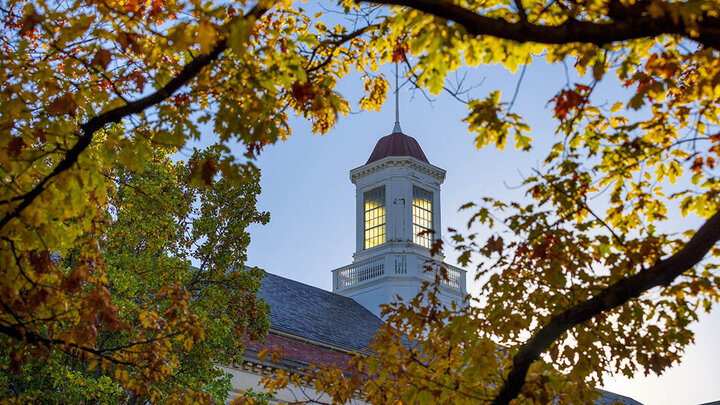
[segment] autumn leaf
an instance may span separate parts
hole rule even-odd
[[[268,355],[268,351],[267,349],[263,349],[259,351],[258,355],[257,355],[261,362],[265,362],[266,359]]]
[[[36,11],[34,7],[31,7],[31,11],[23,17],[19,34],[20,36],[24,36],[33,31],[36,25],[37,25],[42,21],[42,17]]]
[[[600,100],[589,97],[594,86],[561,84],[550,101],[554,128],[533,135],[547,154],[521,182],[521,203],[489,197],[471,207],[468,234],[453,234],[461,264],[469,266],[478,253],[483,259],[474,275],[479,287],[469,306],[442,307],[431,282],[416,300],[387,308],[385,326],[362,363],[370,381],[329,368],[297,376],[278,375],[276,387],[293,381],[328,391],[322,401],[342,403],[360,395],[369,402],[468,403],[476,393],[489,402],[511,381],[505,401],[569,404],[594,402],[596,376],[666,369],[692,340],[692,321],[719,299],[717,238],[702,232],[715,226],[720,188],[715,168],[720,149],[717,133],[719,69],[716,4],[689,7],[685,2],[573,2],[571,7],[535,7],[529,2],[455,2],[455,7],[433,7],[411,0],[383,10],[372,23],[357,17],[356,5],[346,1],[331,13],[312,13],[291,2],[256,2],[240,8],[235,4],[127,0],[113,8],[102,2],[80,2],[64,8],[38,0],[3,3],[3,67],[0,71],[0,127],[6,133],[0,159],[6,182],[0,204],[0,289],[7,299],[1,314],[6,332],[0,353],[18,373],[4,374],[12,401],[62,403],[123,403],[132,395],[154,402],[199,398],[198,402],[225,402],[229,389],[214,365],[240,358],[245,332],[258,339],[269,326],[252,298],[262,271],[245,268],[246,225],[267,222],[267,215],[253,209],[258,189],[254,160],[267,144],[289,137],[299,118],[308,121],[315,132],[326,133],[355,107],[344,94],[362,91],[360,108],[380,108],[388,88],[382,80],[357,81],[358,74],[375,77],[383,62],[403,63],[420,91],[453,92],[467,107],[465,123],[479,149],[491,144],[502,151],[511,136],[521,151],[530,147],[529,126],[514,105],[515,97],[494,84],[477,94],[458,87],[448,74],[496,65],[513,72],[542,54],[543,66],[561,77],[585,77],[605,88]],[[597,313],[577,306],[640,273],[653,281],[668,258],[685,276],[667,275],[650,296],[636,288],[634,297]],[[191,138],[203,143],[208,135],[220,141],[219,149],[200,152],[184,164],[169,158]],[[515,91],[531,105],[548,105],[537,92],[528,92],[523,68]],[[543,359],[518,370],[521,378],[509,378],[515,352],[518,359]],[[533,336],[547,326],[561,335],[540,339],[550,346],[533,345]],[[689,244],[699,264],[672,256]],[[594,315],[558,326],[566,311]],[[209,55],[226,33],[230,51]],[[237,142],[246,155],[237,160],[227,154]],[[210,271],[195,271],[188,262],[209,263]],[[692,246],[699,233],[711,248]],[[483,184],[482,172],[465,183]],[[623,295],[610,290],[604,302]],[[533,31],[511,29],[532,23]],[[89,374],[90,358],[99,365]]]
[[[70,93],[65,93],[65,94],[57,98],[49,104],[48,109],[48,113],[51,115],[56,116],[68,114],[72,115],[77,107],[77,105],[74,99]]]
[[[144,88],[146,80],[144,75],[141,72],[135,71],[128,76],[128,79],[134,81],[137,91],[142,91]]]
[[[213,183],[215,175],[217,172],[217,166],[215,160],[210,158],[208,158],[203,161],[201,172],[201,177],[203,181],[207,186]]]
[[[109,64],[111,60],[111,52],[108,50],[100,48],[96,53],[93,59],[92,64],[101,68],[105,70]]]
[[[493,236],[487,241],[486,246],[486,250],[487,248],[489,252],[498,252],[498,253],[502,252],[503,248],[503,240],[501,237],[497,236]]]
[[[117,41],[123,51],[127,51],[127,48],[139,53],[141,50],[140,46],[138,43],[139,35],[135,33],[130,33],[122,31],[117,33],[116,39]]]
[[[382,76],[378,76],[371,79],[368,77],[365,81],[364,87],[366,94],[360,101],[360,106],[365,110],[371,110],[380,111],[381,108],[387,96],[388,88],[388,83]]]
[[[699,174],[702,170],[704,163],[704,158],[702,157],[697,157],[693,162],[693,163],[690,169],[694,172]]]
[[[298,81],[292,83],[291,90],[291,94],[298,104],[302,105],[306,105],[310,103],[315,94],[314,88],[311,83],[307,82],[296,82]]]
[[[564,121],[567,119],[567,115],[573,110],[575,110],[586,103],[586,98],[580,94],[579,94],[577,90],[563,90],[550,101],[554,103],[554,108],[555,116]]]
[[[217,31],[215,27],[209,22],[204,21],[197,25],[197,29],[196,40],[200,47],[200,52],[205,53],[209,51],[215,43],[217,36]]]
[[[14,135],[8,143],[8,149],[11,155],[15,157],[18,157],[22,151],[22,150],[26,145],[22,138]]]
[[[392,58],[392,62],[395,63],[402,62],[406,61],[406,54],[408,51],[408,47],[406,43],[398,43],[393,49]]]

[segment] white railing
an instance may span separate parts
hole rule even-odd
[[[452,289],[460,290],[464,295],[465,287],[465,270],[435,260],[429,261],[425,258],[411,254],[390,254],[371,258],[333,270],[334,291],[340,290],[384,276],[397,277],[421,277],[432,282],[442,267],[447,270],[447,278],[441,276],[441,284]]]
[[[382,276],[384,273],[384,257],[379,257],[346,266],[337,270],[336,271],[336,289],[344,288],[355,284],[361,282]]]
[[[440,279],[442,284],[446,285],[453,288],[462,289],[463,285],[464,273],[462,270],[440,264],[447,272],[447,279],[441,276]],[[441,273],[441,268],[437,264],[428,269],[427,263],[421,269],[422,276],[429,281],[435,281],[435,275]]]
[[[465,272],[461,270],[448,267],[447,269],[448,273],[448,279],[445,283],[450,286],[456,288],[460,288],[465,286],[462,285],[465,278]]]

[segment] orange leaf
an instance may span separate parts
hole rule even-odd
[[[704,159],[701,157],[697,157],[694,161],[691,167],[691,170],[695,173],[699,174],[702,171]]]
[[[152,0],[151,3],[151,9],[148,14],[150,17],[154,17],[158,15],[163,10],[164,6],[164,1],[162,0]]]
[[[573,90],[563,90],[550,101],[555,103],[555,108],[554,106],[555,115],[562,120],[565,120],[570,111],[579,107],[588,101],[587,99]]]
[[[261,362],[265,362],[265,360],[268,354],[268,350],[266,349],[262,349],[258,354],[258,358],[259,358]]]
[[[399,43],[393,50],[392,59],[393,63],[401,62],[406,60],[406,56],[405,55],[407,52],[407,45],[403,43]]]

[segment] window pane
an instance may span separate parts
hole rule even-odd
[[[412,209],[413,219],[413,242],[424,247],[430,248],[433,240],[433,235],[429,232],[418,235],[424,231],[432,231],[432,193],[413,186],[413,205]]]
[[[385,208],[385,188],[381,187],[365,193],[364,198],[365,220],[365,244],[365,250],[384,243],[385,243],[385,217],[386,213]]]

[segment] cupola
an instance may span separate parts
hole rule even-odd
[[[405,156],[414,157],[422,162],[429,163],[418,142],[413,138],[400,132],[394,132],[392,134],[382,137],[377,143],[366,164],[376,161],[389,156]]]
[[[401,132],[397,121],[392,134],[380,138],[366,163],[350,171],[350,179],[356,187],[356,249],[352,264],[333,270],[333,291],[352,298],[376,314],[380,313],[379,305],[389,303],[399,296],[404,300],[410,300],[419,292],[423,282],[434,279],[435,273],[441,266],[447,269],[449,277],[441,286],[441,302],[449,305],[451,301],[462,302],[466,294],[465,270],[442,263],[442,255],[431,256],[430,252],[433,241],[441,238],[440,197],[441,185],[445,178],[446,171],[431,164],[417,141]],[[427,271],[427,266],[434,270]]]

